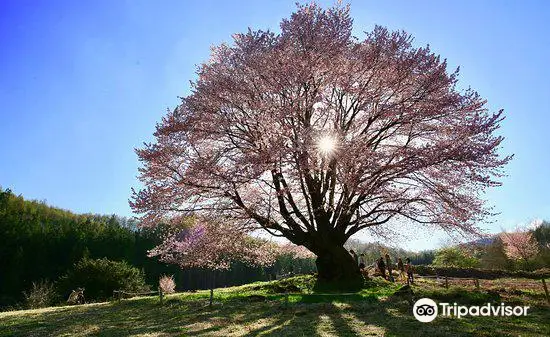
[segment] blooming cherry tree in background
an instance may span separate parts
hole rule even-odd
[[[538,244],[530,231],[526,230],[519,229],[514,232],[503,232],[500,237],[504,245],[505,254],[512,260],[522,260],[523,262],[527,262],[538,254],[539,250]]]
[[[167,263],[176,264],[183,268],[203,268],[213,270],[228,270],[233,262],[239,261],[252,266],[267,266],[274,263],[278,253],[276,246],[267,241],[253,238],[240,227],[230,222],[216,221],[197,218],[191,226],[175,233],[167,236],[161,244],[150,251],[149,256],[158,256],[160,260]]]
[[[210,306],[212,306],[215,271],[229,269],[232,262],[239,261],[252,266],[268,266],[274,263],[279,252],[277,246],[267,241],[253,238],[241,227],[232,223],[195,218],[191,225],[183,229],[176,230],[175,233],[170,234],[164,239],[163,243],[149,252],[149,256],[158,256],[161,261],[172,264],[176,264],[183,268],[204,268],[212,271],[212,277],[210,291]]]
[[[315,255],[309,250],[303,246],[299,246],[291,243],[284,243],[276,246],[276,252],[277,256],[286,255],[294,259],[306,259],[315,257]]]
[[[352,20],[347,6],[338,6],[324,10],[315,4],[299,6],[289,19],[282,20],[280,34],[260,30],[234,35],[234,44],[214,47],[210,60],[199,67],[197,80],[192,83],[192,93],[157,125],[154,142],[137,151],[144,188],[135,192],[130,203],[145,225],[154,225],[179,212],[228,216],[243,224],[253,223],[275,236],[282,236],[314,253],[320,278],[326,280],[356,281],[360,279],[359,269],[344,247],[347,240],[360,231],[387,223],[415,226],[429,226],[467,234],[478,233],[476,223],[491,214],[479,196],[487,187],[498,186],[503,167],[512,157],[499,157],[498,150],[503,138],[494,134],[503,118],[502,111],[490,113],[481,97],[474,90],[457,90],[458,70],[448,73],[446,62],[425,47],[413,48],[412,37],[404,32],[391,32],[378,26],[361,40],[352,36]],[[212,256],[216,266],[225,265],[215,252],[204,251]],[[204,229],[224,240],[224,230]],[[191,243],[166,242],[174,247]]]

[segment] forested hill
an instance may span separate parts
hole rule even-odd
[[[43,202],[25,200],[22,196],[17,196],[9,190],[0,189],[0,236],[3,240],[0,249],[0,306],[11,304],[21,299],[22,291],[29,289],[33,281],[46,280],[54,281],[63,274],[75,263],[85,256],[92,258],[106,257],[115,260],[125,260],[134,265],[149,271],[149,277],[159,273],[173,271],[146,256],[146,251],[154,246],[154,236],[149,233],[143,233],[135,230],[135,223],[123,217],[86,214],[80,215],[47,205]]]
[[[29,290],[33,282],[46,281],[55,282],[72,268],[74,264],[84,258],[106,258],[117,261],[126,261],[145,272],[146,283],[155,288],[161,275],[174,275],[179,290],[200,289],[207,288],[209,275],[203,270],[197,269],[180,270],[177,266],[167,265],[147,256],[147,252],[160,242],[161,231],[143,230],[138,229],[134,220],[114,215],[109,216],[89,214],[77,214],[48,205],[44,202],[26,200],[7,189],[0,189],[0,308],[21,303],[24,291]],[[268,269],[252,268],[237,263],[233,265],[231,270],[217,275],[216,286],[237,285],[259,280],[264,280],[277,274],[308,272],[316,270],[313,259],[298,261],[280,258],[274,266]]]

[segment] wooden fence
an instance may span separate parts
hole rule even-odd
[[[113,293],[113,298],[117,300],[119,302],[124,298],[128,298],[140,296],[145,296],[158,295],[160,300],[161,304],[163,303],[164,293],[163,293],[161,288],[159,286],[158,291],[143,292],[139,293],[129,292],[122,290],[114,290]]]
[[[445,288],[449,289],[449,280],[472,280],[474,285],[479,291],[480,287],[480,283],[479,282],[480,278],[466,277],[453,277],[445,276],[423,275],[416,275],[416,277],[428,279],[435,279],[439,281]],[[541,278],[541,282],[545,295],[546,300],[550,305],[550,297],[547,285],[545,279]],[[535,281],[537,280],[532,280]]]
[[[438,281],[447,289],[449,288],[449,280],[471,280],[478,291],[480,288],[479,278],[461,277],[438,276],[428,275],[415,275],[416,278],[432,279],[436,279]],[[158,295],[162,305],[163,301],[164,295],[160,286],[157,291],[154,291],[138,293],[127,292],[122,290],[113,290],[113,297],[119,302],[126,296],[126,298],[139,296],[143,296]],[[550,305],[550,297],[548,289],[546,282],[544,278],[541,279],[542,286],[544,290],[546,300]],[[285,300],[285,304],[288,304],[288,293],[285,293],[284,296]],[[338,294],[339,296],[346,295],[356,295],[356,293],[348,293],[344,294]],[[212,288],[211,290],[210,304],[212,302]],[[330,295],[328,294],[314,294],[317,295]]]

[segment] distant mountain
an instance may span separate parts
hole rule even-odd
[[[485,246],[493,243],[496,238],[497,238],[499,234],[495,234],[476,240],[466,243],[466,245],[472,245]]]

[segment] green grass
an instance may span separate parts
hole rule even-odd
[[[352,294],[321,294],[312,292],[314,280],[310,277],[300,277],[288,280],[273,282],[259,282],[239,287],[216,289],[214,306],[208,307],[209,291],[169,295],[161,306],[157,297],[124,300],[119,303],[115,302],[0,313],[0,336],[521,336],[550,336],[550,309],[538,293],[523,293],[514,300],[533,307],[527,317],[469,317],[460,319],[439,317],[431,323],[423,323],[416,321],[411,312],[411,307],[405,296],[394,294],[400,286],[379,279],[370,283],[368,288]],[[463,304],[477,304],[502,301],[499,292],[452,287],[447,290],[429,282],[421,282],[413,288],[415,298],[426,297]]]

